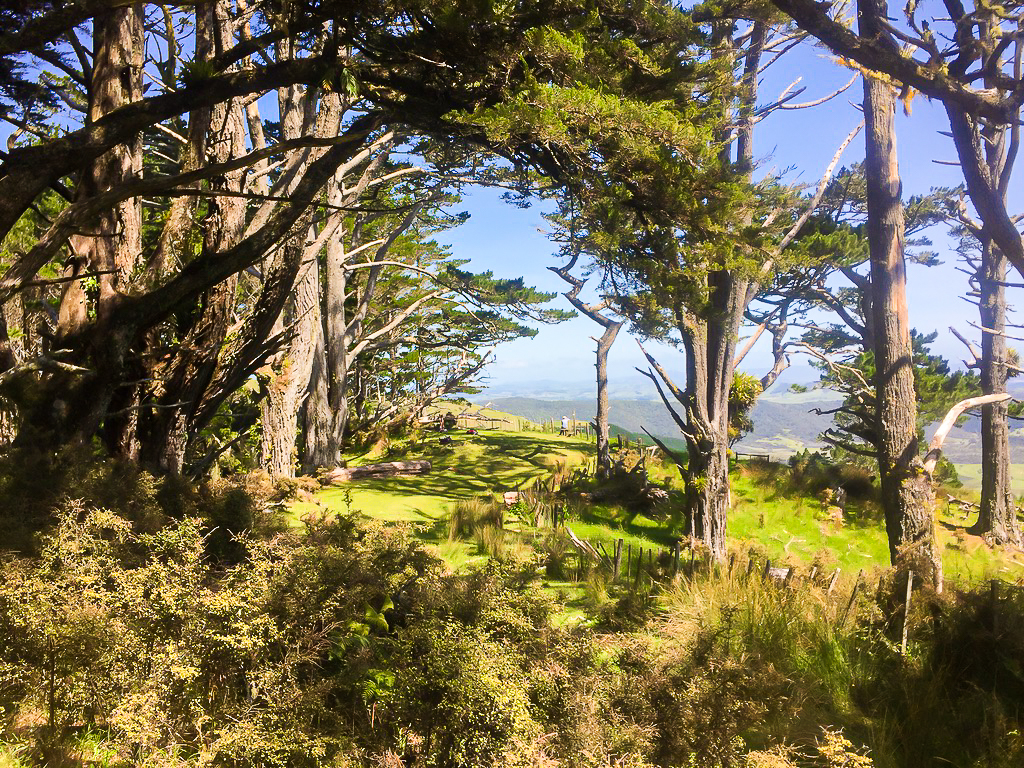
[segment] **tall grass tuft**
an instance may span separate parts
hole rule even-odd
[[[725,658],[754,660],[780,674],[787,680],[784,722],[765,723],[767,730],[804,746],[812,746],[823,724],[830,727],[854,726],[856,735],[858,719],[850,694],[859,675],[856,641],[857,632],[852,623],[841,629],[838,618],[845,607],[845,598],[834,595],[830,598],[822,588],[806,583],[788,587],[771,580],[762,580],[760,567],[749,569],[737,567],[726,573],[701,574],[696,578],[679,580],[666,591],[667,612],[661,628],[665,636],[682,648],[710,635],[715,638],[718,654]]]
[[[478,529],[484,527],[501,528],[504,523],[504,506],[497,500],[486,501],[475,499],[457,501],[453,509],[448,515],[448,537],[450,542],[463,538],[472,538]]]

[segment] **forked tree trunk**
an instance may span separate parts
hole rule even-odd
[[[686,532],[698,539],[715,562],[721,562],[726,555],[728,513],[730,504],[729,451],[729,397],[734,376],[738,336],[745,311],[759,290],[758,281],[731,269],[712,269],[702,278],[707,295],[706,304],[692,311],[677,305],[675,323],[685,348],[686,382],[683,390],[677,389],[651,356],[647,356],[682,408],[682,415],[674,408],[659,385],[659,392],[688,443],[685,466],[681,457],[675,457],[685,480],[687,505]],[[760,60],[764,48],[766,28],[763,22],[756,22],[752,28],[744,60],[734,144],[736,156],[732,162],[727,134],[721,136],[725,148],[719,153],[723,167],[729,167],[748,178],[753,166],[752,142]],[[729,23],[717,28],[714,58],[727,59],[733,64],[738,51]],[[737,225],[749,224],[753,215],[748,212]]]
[[[182,472],[187,448],[193,433],[193,421],[215,372],[231,320],[238,278],[234,276],[202,294],[194,308],[190,327],[179,329],[183,334],[175,356],[155,378],[162,380],[162,389],[157,393],[159,406],[144,418],[143,460],[163,471],[178,474]],[[207,159],[196,154],[207,146],[213,162],[224,162],[245,155],[245,122],[242,106],[236,98],[201,111],[190,116],[189,141],[182,149],[181,163],[198,167]],[[209,193],[224,192],[228,194],[208,197],[206,216],[202,222],[202,254],[208,257],[233,247],[241,240],[245,224],[245,200],[239,197],[245,182],[245,170],[238,170],[210,180]],[[181,258],[181,250],[193,226],[194,198],[182,197],[173,202],[149,274],[150,280],[158,280],[163,272]],[[234,26],[225,0],[201,4],[197,9],[197,52],[207,57],[223,53],[223,41],[232,39]]]
[[[726,556],[727,519],[730,499],[728,414],[728,401],[734,375],[734,361],[739,330],[745,308],[749,303],[750,282],[744,278],[725,271],[709,274],[713,310],[704,320],[690,319],[680,324],[687,355],[687,380],[685,388],[686,435],[687,443],[686,491],[688,504],[688,532],[700,540],[715,562],[721,562]]]
[[[891,562],[898,567],[913,569],[923,581],[941,590],[943,569],[935,544],[934,521],[934,491],[919,455],[916,400],[906,297],[906,279],[904,255],[904,224],[894,125],[895,100],[891,85],[871,77],[864,77],[864,109],[866,125],[866,155],[865,162],[873,321],[873,342],[876,370],[878,453],[882,498]],[[859,0],[860,28],[862,35],[875,36],[884,33],[879,20],[885,16],[885,5],[877,0]]]

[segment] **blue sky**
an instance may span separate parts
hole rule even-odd
[[[563,291],[566,285],[545,267],[559,263],[556,246],[544,235],[543,208],[537,205],[525,210],[503,203],[495,190],[477,189],[468,193],[461,208],[470,212],[470,221],[442,237],[459,257],[471,259],[470,269],[491,270],[502,277],[524,276],[529,283],[547,291]],[[763,173],[782,172],[789,181],[814,185],[847,134],[862,118],[855,106],[863,94],[859,79],[849,90],[827,104],[809,109],[774,112],[756,128],[755,149]],[[579,382],[593,380],[594,337],[601,328],[584,317],[557,326],[541,328],[537,337],[504,345],[496,350],[497,360],[489,370],[491,385],[504,387],[521,384],[525,390],[536,380]],[[955,270],[957,260],[943,229],[930,233],[943,265],[930,268],[909,266],[908,287],[911,325],[923,331],[940,331],[933,349],[957,364],[967,352],[948,330],[950,325],[977,342],[979,333],[967,324],[977,320],[977,308],[960,297],[967,289],[967,276]],[[905,195],[924,193],[936,186],[956,186],[963,183],[958,168],[933,162],[956,160],[952,141],[938,132],[949,129],[942,106],[918,96],[911,102],[911,115],[897,114],[898,149]],[[779,61],[776,70],[766,72],[761,85],[761,103],[770,102],[798,76],[807,90],[793,103],[812,101],[842,86],[852,74],[819,49],[804,45]],[[634,341],[622,333],[611,351],[609,373],[612,386],[637,376],[634,367],[644,362]],[[760,343],[741,367],[758,376],[769,366],[768,346]],[[681,379],[683,366],[679,351],[661,347],[656,354],[664,365]],[[840,164],[848,165],[864,158],[863,134],[848,147]],[[816,374],[796,357],[788,381],[811,381]],[[1011,192],[1011,210],[1024,209],[1024,190],[1018,174]],[[568,302],[560,297],[553,306],[568,308]],[[1011,288],[1009,295],[1011,304],[1019,291]]]

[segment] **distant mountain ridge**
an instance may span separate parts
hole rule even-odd
[[[755,429],[734,446],[738,452],[766,454],[777,460],[785,460],[794,453],[807,449],[818,450],[827,447],[818,436],[832,425],[832,415],[826,412],[840,404],[841,396],[832,390],[811,388],[801,392],[781,388],[768,391],[759,398],[751,414]],[[594,420],[596,401],[590,392],[584,391],[577,397],[548,398],[541,396],[501,396],[489,391],[472,398],[477,403],[492,403],[495,408],[538,422],[575,415],[578,420]],[[622,397],[613,395],[610,399],[611,423],[625,432],[635,435],[642,434],[644,428],[656,436],[673,440],[672,447],[679,447],[681,437],[678,428],[660,400],[643,397]],[[962,426],[953,428],[943,446],[944,453],[954,464],[979,465],[981,458],[980,416],[972,413]],[[1024,456],[1024,428],[1019,421],[1011,421],[1010,449],[1012,461],[1021,461]],[[1024,381],[1011,381],[1007,389],[1018,398],[1024,398]],[[930,440],[937,424],[925,429],[925,440]],[[570,385],[565,391],[581,390],[581,385]],[[628,386],[618,390],[629,392]]]
[[[817,449],[822,446],[817,436],[831,424],[831,416],[813,414],[812,408],[826,408],[839,402],[838,396],[833,393],[819,391],[804,393],[787,393],[763,396],[751,411],[755,430],[735,446],[740,452],[764,453],[782,461],[803,448]],[[497,409],[538,423],[567,416],[583,421],[595,419],[596,403],[593,398],[545,399],[534,397],[486,397],[481,395],[474,398],[477,402],[490,404]],[[680,439],[678,427],[660,400],[610,398],[610,422],[633,434],[642,433],[644,429],[661,438]]]
[[[766,394],[759,399],[752,412],[753,430],[734,447],[741,452],[768,454],[774,459],[784,460],[794,453],[805,449],[818,450],[826,447],[818,436],[832,425],[832,416],[826,412],[841,402],[838,394],[824,390],[802,393]],[[564,399],[552,400],[529,397],[477,398],[477,401],[491,403],[495,408],[537,422],[574,416],[581,421],[593,420],[597,405],[592,399]],[[631,433],[642,434],[644,428],[658,437],[678,439],[680,435],[677,426],[660,401],[612,399],[610,405],[612,423]],[[960,426],[951,431],[944,445],[944,452],[952,462],[973,464],[980,462],[980,417],[972,415]],[[1011,450],[1014,456],[1024,456],[1024,427],[1011,430]],[[928,440],[934,431],[934,425],[924,431]]]

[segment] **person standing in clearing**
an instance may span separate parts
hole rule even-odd
[[[569,420],[567,416],[563,416],[561,422],[561,428],[560,435],[569,435]]]

